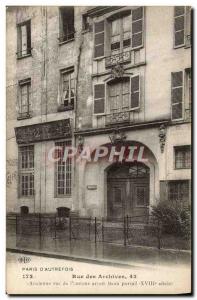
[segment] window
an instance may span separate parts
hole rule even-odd
[[[71,7],[61,7],[60,10],[60,31],[59,40],[60,42],[64,42],[69,41],[74,39],[75,30],[74,27],[74,7],[70,6]]]
[[[191,42],[191,7],[177,6],[174,9],[174,47],[176,48],[184,46],[190,46]]]
[[[128,77],[118,82],[116,82],[112,81],[111,85],[109,82],[108,86],[108,90],[110,111],[112,113],[119,112],[123,110],[128,110],[129,108],[130,90],[129,92],[130,86],[130,81]]]
[[[178,146],[176,147],[175,148],[175,169],[184,169],[191,168],[191,150],[190,146]]]
[[[184,202],[188,203],[189,199],[189,181],[187,180],[180,180],[175,181],[169,181],[168,186],[168,199],[173,202]]]
[[[111,80],[107,84],[107,98],[108,102],[107,109],[109,113],[113,113],[126,111],[139,109],[140,105],[140,75],[135,75],[131,77],[124,77]],[[94,114],[103,114],[105,111],[105,84],[96,84],[94,87]]]
[[[19,176],[20,192],[20,196],[33,196],[34,194],[34,146],[32,145],[30,146],[21,146],[19,149]]]
[[[171,73],[171,91],[172,109],[172,119],[175,120],[182,119],[183,117],[183,72],[181,71],[179,72],[175,72]]]
[[[56,195],[57,197],[66,196],[70,196],[71,194],[72,174],[72,158],[67,158],[65,162],[64,159],[64,154],[65,148],[71,146],[71,142],[70,140],[68,141],[61,142],[57,142],[56,141],[55,146],[61,147],[57,150],[57,158],[59,158],[59,159],[56,163]]]
[[[31,79],[30,78],[23,80],[19,81],[18,101],[18,119],[28,118],[31,117],[31,101],[30,97],[31,93]]]
[[[60,111],[63,110],[67,110],[74,109],[75,91],[75,84],[74,73],[74,69],[72,66],[71,68],[62,70],[61,73],[61,88],[60,86],[61,92],[61,105],[58,110]]]
[[[25,57],[31,55],[31,20],[27,21],[18,25],[17,28],[17,34],[18,38],[17,43],[17,57],[20,58]]]

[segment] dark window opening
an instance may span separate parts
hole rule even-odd
[[[60,32],[59,41],[62,42],[68,41],[74,39],[74,35],[75,31],[74,26],[74,7],[70,6],[71,7],[61,7],[60,10]]]
[[[70,213],[70,209],[66,207],[58,207],[57,209],[57,213],[58,217],[69,217]]]
[[[29,213],[29,207],[27,206],[21,206],[20,209],[20,213],[23,215],[25,215]]]

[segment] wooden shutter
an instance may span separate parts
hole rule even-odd
[[[174,9],[174,47],[179,47],[184,45],[185,43],[185,7],[183,6],[176,6]]]
[[[104,28],[104,21],[101,21],[94,24],[94,56],[95,58],[104,56],[104,41],[105,37]]]
[[[138,48],[143,47],[143,40],[144,22],[144,12],[143,7],[140,7],[132,11],[132,48]]]
[[[131,109],[134,109],[139,108],[140,102],[140,76],[138,75],[134,75],[136,76],[131,77]]]
[[[105,84],[98,84],[94,86],[94,114],[100,114],[104,113],[105,109]]]
[[[171,95],[172,113],[172,118],[173,120],[180,119],[183,117],[183,72],[181,71],[179,72],[175,72],[171,73]]]

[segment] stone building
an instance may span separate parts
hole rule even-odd
[[[151,206],[163,200],[185,203],[190,202],[191,169],[191,7],[118,7],[110,6],[100,7],[30,7],[7,7],[7,202],[7,211],[27,213],[77,213],[83,216],[97,216],[120,217],[127,215],[148,215]],[[136,152],[143,148],[147,160],[128,162],[118,162],[101,159],[97,163],[83,159],[78,162],[73,158],[52,163],[47,159],[50,149],[55,146],[64,147],[68,146],[79,147],[82,153],[86,147],[93,149],[103,146],[111,147],[116,144],[134,148]]]

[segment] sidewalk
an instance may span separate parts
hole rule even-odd
[[[12,237],[7,240],[7,250],[11,251],[50,257],[69,259],[91,262],[91,263],[114,264],[118,264],[128,266],[139,266],[156,267],[160,266],[163,267],[171,265],[190,265],[191,255],[190,251],[168,250],[144,247],[134,246],[134,245],[125,247],[121,245],[100,242],[96,243],[85,240],[72,240],[72,241],[60,239],[55,239],[48,237],[41,238],[37,237],[17,238]]]

